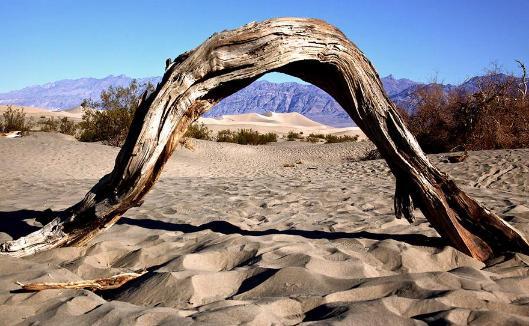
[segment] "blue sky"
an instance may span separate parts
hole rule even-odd
[[[298,1],[281,0],[253,1],[132,1],[0,0],[0,92],[61,79],[87,77],[102,77],[112,74],[124,74],[134,77],[156,76],[163,73],[164,61],[198,45],[214,32],[234,28],[249,22],[275,17],[293,16],[321,18],[337,26],[367,54],[381,75],[391,74],[419,81],[428,81],[437,76],[438,80],[449,83],[461,83],[465,78],[481,73],[494,61],[507,70],[519,73],[513,59],[520,59],[529,64],[529,1],[522,0],[440,1],[352,1],[312,0]],[[267,77],[275,81],[290,80],[280,74]]]

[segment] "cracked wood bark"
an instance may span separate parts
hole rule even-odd
[[[61,212],[40,230],[19,239],[3,243],[0,249],[5,255],[22,256],[60,246],[84,244],[101,230],[110,226],[128,209],[136,204],[150,189],[158,177],[163,167],[191,122],[223,98],[250,84],[265,73],[276,71],[298,77],[323,89],[336,99],[362,130],[376,145],[396,177],[395,210],[397,216],[413,221],[413,206],[420,208],[433,227],[457,249],[482,261],[506,251],[515,251],[529,254],[528,241],[515,229],[460,190],[450,178],[431,164],[407,129],[383,90],[380,80],[373,66],[363,53],[336,28],[320,20],[293,18],[283,18],[249,24],[237,29],[214,34],[198,47],[177,57],[173,62],[168,62],[163,79],[154,92],[142,101],[135,116],[126,141],[116,159],[113,171],[101,179],[79,203]]]
[[[24,284],[20,282],[16,282],[23,290],[30,291],[40,291],[48,289],[89,289],[94,291],[97,290],[107,290],[116,289],[122,286],[126,283],[139,277],[145,274],[147,272],[145,271],[138,273],[134,272],[128,273],[123,273],[109,277],[90,280],[86,280],[67,282],[48,282],[28,283]]]

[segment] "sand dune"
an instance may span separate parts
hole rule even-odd
[[[80,106],[79,106],[59,111],[55,111],[59,114],[63,113],[64,114],[68,114],[75,117],[82,118],[82,116],[84,108]]]
[[[34,107],[24,106],[11,105],[12,108],[17,109],[23,109],[27,116],[27,117],[36,119],[37,120],[42,117],[48,118],[51,117],[58,118],[65,117],[69,118],[73,120],[81,120],[82,116],[82,112],[79,108],[75,108],[71,110],[59,111],[50,111],[46,109],[38,108]],[[5,105],[0,105],[0,114],[6,111],[9,106]]]
[[[325,128],[327,126],[311,120],[300,114],[295,112],[289,113],[277,113],[269,112],[262,115],[256,113],[252,113],[236,115],[225,115],[220,118],[202,118],[201,121],[210,124],[248,124],[248,123],[266,126],[275,126],[273,125],[282,126],[302,127],[315,128]]]
[[[307,135],[311,133],[349,135],[358,135],[362,139],[366,138],[358,127],[336,128],[316,122],[296,112],[286,113],[279,113],[269,112],[264,114],[251,113],[236,115],[226,115],[216,118],[199,118],[199,122],[203,123],[211,129],[215,131],[226,129],[234,130],[238,129],[249,128],[263,132],[274,132],[281,135],[286,134],[291,131],[298,132],[302,132]]]
[[[167,167],[142,206],[129,210],[118,223],[83,247],[60,248],[21,259],[0,256],[0,314],[3,324],[96,324],[100,325],[211,324],[294,325],[302,322],[364,325],[485,324],[529,324],[529,257],[516,254],[481,263],[448,246],[421,216],[413,225],[394,218],[393,203],[394,180],[385,163],[381,160],[361,162],[355,160],[372,145],[366,142],[333,144],[279,143],[272,146],[249,146],[195,140],[195,151],[179,150],[169,161]],[[34,230],[39,225],[35,220],[46,208],[61,209],[76,202],[103,175],[111,170],[118,149],[97,144],[80,143],[71,137],[49,133],[35,133],[29,136],[15,139],[0,139],[0,177],[3,187],[0,196],[0,240],[6,240]],[[443,170],[453,175],[468,192],[507,219],[524,233],[529,235],[529,149],[517,150],[472,152],[465,163],[443,164],[437,155],[431,159]],[[18,293],[15,282],[66,281],[95,278],[144,269],[149,273],[117,290],[99,293],[82,290],[47,290],[37,293]],[[294,167],[285,168],[283,163],[293,163]]]

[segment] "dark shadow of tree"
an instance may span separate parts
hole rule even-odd
[[[421,234],[394,234],[378,233],[366,231],[350,232],[331,232],[315,230],[300,230],[296,229],[280,230],[275,229],[261,230],[244,230],[237,226],[224,221],[213,221],[197,226],[190,224],[174,223],[157,220],[143,219],[134,219],[126,217],[122,217],[117,223],[138,226],[144,228],[171,231],[179,231],[185,233],[197,232],[207,230],[224,234],[239,234],[245,236],[284,235],[295,235],[310,239],[325,239],[332,240],[346,238],[360,238],[376,240],[382,240],[391,239],[407,243],[411,245],[440,248],[449,244],[440,237],[432,237]]]
[[[214,221],[197,226],[190,224],[165,222],[165,221],[146,219],[135,219],[126,217],[122,217],[117,223],[131,225],[149,229],[154,229],[170,231],[178,231],[186,233],[197,232],[207,230],[224,234],[239,234],[245,236],[259,236],[279,234],[286,235],[295,235],[310,239],[325,239],[332,240],[344,238],[360,238],[376,240],[382,240],[391,239],[407,243],[411,245],[441,248],[449,244],[445,240],[439,237],[432,237],[421,234],[390,234],[366,231],[350,232],[331,232],[316,230],[300,230],[296,229],[280,230],[275,229],[261,230],[245,230],[237,226],[224,221]],[[56,217],[58,212],[50,210],[41,211],[29,210],[12,211],[0,212],[0,231],[8,234],[13,238],[17,238],[28,234],[39,229],[39,227],[28,224],[25,220],[33,218],[40,222],[46,222],[51,216]]]
[[[30,210],[22,209],[24,210],[10,211],[4,212],[0,211],[0,232],[6,233],[10,235],[14,239],[24,236],[41,228],[40,227],[29,225],[25,220],[31,219],[35,219],[38,221],[48,219],[57,213],[50,210],[40,211]]]

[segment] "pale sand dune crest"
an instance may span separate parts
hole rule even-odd
[[[23,109],[27,116],[31,118],[38,119],[42,117],[48,118],[49,117],[59,118],[66,117],[75,120],[81,120],[82,116],[82,110],[79,108],[74,108],[70,110],[58,111],[51,111],[46,109],[27,106],[20,106],[14,105],[10,106],[6,105],[0,105],[0,114],[4,113],[8,107],[12,107],[14,109]]]
[[[236,115],[224,115],[219,118],[201,118],[204,123],[215,124],[223,124],[252,123],[270,125],[281,125],[302,127],[317,128],[322,129],[328,127],[327,126],[309,119],[302,115],[296,112],[286,113],[280,113],[268,112],[264,114],[251,113]]]

